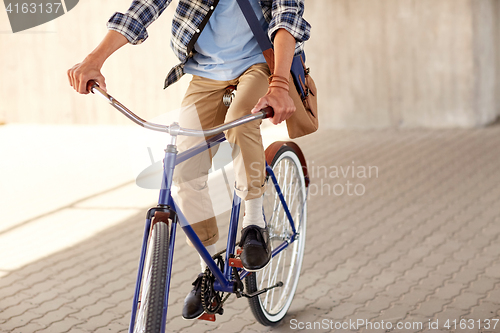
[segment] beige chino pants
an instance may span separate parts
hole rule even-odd
[[[183,100],[181,113],[179,122],[180,126],[188,128],[207,129],[239,118],[250,113],[260,98],[266,94],[268,87],[268,79],[270,72],[266,63],[252,66],[236,79],[228,81],[218,81],[197,76],[193,76]],[[219,238],[217,225],[207,185],[208,173],[217,148],[213,148],[178,165],[175,170],[174,177],[174,182],[178,187],[178,193],[176,199],[182,211],[205,246],[215,244]],[[248,200],[260,197],[264,192],[265,174],[265,158],[260,129],[261,121],[255,121],[228,130],[225,134],[228,141],[233,148],[232,156],[236,182],[235,186],[236,194],[244,200]],[[203,138],[179,136],[177,141],[178,149],[181,152],[203,142]],[[236,96],[229,108],[224,105],[223,98],[226,88],[231,85],[237,85],[237,91]]]

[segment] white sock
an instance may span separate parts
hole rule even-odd
[[[263,215],[262,207],[263,201],[263,196],[260,197],[255,199],[247,200],[245,202],[245,214],[243,220],[242,226],[244,228],[250,225],[256,225],[262,228],[266,227]]]
[[[217,253],[215,244],[210,245],[206,246],[206,248],[210,255],[212,256]],[[207,266],[203,258],[200,255],[200,258],[201,272],[205,272],[206,266]]]

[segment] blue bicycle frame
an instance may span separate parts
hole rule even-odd
[[[151,208],[147,213],[136,284],[131,318],[129,328],[129,333],[133,333],[138,305],[142,279],[152,221],[156,212],[168,212],[171,220],[169,250],[167,265],[166,290],[163,306],[161,333],[164,333],[165,329],[170,283],[177,225],[179,223],[185,233],[207,265],[215,277],[214,288],[217,291],[232,293],[237,292],[232,267],[229,266],[229,260],[234,253],[236,244],[236,239],[241,200],[235,193],[233,198],[225,260],[223,271],[219,268],[202,243],[171,196],[171,189],[174,170],[176,165],[225,141],[223,131],[250,121],[273,117],[273,112],[271,108],[266,108],[255,114],[248,115],[227,124],[220,125],[214,128],[202,131],[182,128],[176,123],[168,126],[148,122],[136,115],[102,89],[93,81],[88,81],[87,90],[97,94],[106,99],[109,103],[133,122],[145,128],[170,134],[172,139],[165,152],[162,182],[157,207]],[[295,241],[297,235],[295,224],[273,171],[271,167],[266,164],[266,173],[271,179],[292,229],[292,234],[290,238],[284,241],[273,250],[272,257],[277,255]],[[180,154],[177,153],[176,141],[178,135],[212,137],[205,142]],[[240,281],[250,273],[242,269],[238,270]]]
[[[129,329],[129,333],[133,333],[138,305],[142,278],[147,250],[147,245],[151,228],[151,221],[156,211],[171,212],[172,223],[170,229],[170,237],[166,284],[166,290],[164,302],[161,333],[164,333],[165,329],[170,284],[177,223],[179,223],[185,233],[207,265],[215,277],[214,290],[231,293],[235,292],[235,283],[229,261],[235,250],[239,215],[240,211],[241,199],[234,193],[233,198],[226,251],[226,258],[223,272],[217,265],[171,196],[172,177],[176,165],[225,141],[224,135],[222,133],[207,140],[203,143],[180,154],[177,153],[176,144],[176,136],[172,136],[172,141],[165,151],[163,179],[158,202],[158,206],[150,209],[147,214],[141,252]],[[273,258],[295,241],[296,231],[295,224],[292,217],[271,166],[266,164],[266,172],[271,179],[290,223],[293,232],[292,236],[274,249],[272,253]],[[243,269],[239,269],[239,276],[241,280],[250,273]]]

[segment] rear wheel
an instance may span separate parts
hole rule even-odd
[[[155,223],[149,240],[142,281],[141,286],[141,296],[137,311],[134,333],[157,333],[161,331],[163,311],[163,305],[165,297],[166,285],[166,278],[168,257],[169,241],[169,233],[168,226],[164,221]]]
[[[275,285],[279,282],[283,282],[283,286],[272,289],[265,293],[249,299],[250,306],[255,317],[262,324],[268,326],[277,325],[285,316],[292,302],[298,282],[300,273],[305,244],[307,216],[306,185],[302,165],[297,151],[286,145],[282,145],[270,159],[270,164],[293,219],[297,233],[296,239],[272,259],[270,263],[263,269],[246,277],[246,286],[248,294]],[[271,245],[273,250],[285,242],[290,242],[293,235],[292,229],[271,177],[268,177],[267,191],[264,195],[263,206],[264,215],[269,229]]]

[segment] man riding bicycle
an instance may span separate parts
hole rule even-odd
[[[310,25],[303,18],[304,0],[249,0],[262,26],[266,30],[274,46],[275,60],[274,73],[271,73],[260,48],[238,5],[236,0],[179,0],[172,26],[171,46],[181,63],[172,69],[165,80],[165,88],[178,80],[186,73],[194,75],[182,102],[180,125],[184,127],[210,128],[260,110],[268,106],[274,108],[273,124],[278,124],[290,117],[296,109],[288,93],[288,80],[293,56],[300,53],[303,48],[303,42],[309,39]],[[233,147],[233,160],[235,172],[235,193],[245,201],[245,214],[243,220],[240,245],[243,249],[241,260],[245,270],[258,271],[269,263],[271,256],[268,231],[262,213],[262,196],[265,190],[265,160],[259,122],[255,121],[226,131],[226,137]],[[148,37],[146,28],[161,15],[172,0],[135,0],[127,12],[114,14],[108,22],[108,32],[100,44],[80,63],[68,70],[68,77],[71,85],[78,93],[87,94],[87,81],[95,80],[102,88],[106,88],[104,77],[100,71],[106,59],[114,52],[127,43],[140,44]],[[200,239],[211,255],[216,254],[215,244],[218,239],[218,230],[207,186],[208,172],[214,152],[212,149],[178,165],[174,175],[174,180],[178,187],[177,202]],[[194,288],[186,297],[182,314],[185,319],[195,319],[202,315],[204,310],[201,302],[201,275],[193,282]],[[228,108],[223,102],[223,96],[228,86],[237,86],[238,94]],[[198,142],[193,137],[179,137],[178,146],[181,151],[186,150]],[[202,272],[206,264],[201,259]]]

